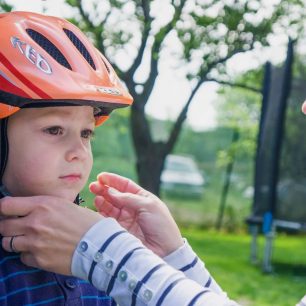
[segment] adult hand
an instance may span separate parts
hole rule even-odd
[[[141,240],[144,245],[161,257],[164,257],[172,252],[181,246],[183,242],[180,232],[166,205],[156,196],[142,188],[131,180],[115,174],[105,172],[98,175],[98,180],[90,184],[90,191],[96,195],[95,201],[95,205],[97,209],[103,216],[115,218],[124,228]]]
[[[21,261],[27,265],[62,274],[71,275],[71,262],[73,253],[80,239],[89,229],[93,225],[103,218],[99,214],[86,208],[81,207],[61,198],[46,196],[36,196],[32,197],[6,197],[0,200],[0,216],[6,217],[0,221],[0,234],[4,237],[2,241],[3,248],[8,251],[13,251],[12,247],[17,251],[21,253]],[[14,236],[12,245],[11,239]]]

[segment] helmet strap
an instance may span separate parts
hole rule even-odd
[[[75,204],[79,205],[85,202],[81,197],[79,194],[78,194],[74,202]]]
[[[7,196],[11,196],[11,195],[4,185],[0,185],[0,199]]]
[[[8,158],[9,145],[8,143],[7,130],[8,118],[5,118],[0,120],[0,186],[2,182],[2,179],[6,166]]]

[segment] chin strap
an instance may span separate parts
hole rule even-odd
[[[11,195],[4,185],[0,185],[0,199],[7,196],[11,196]],[[79,194],[78,194],[74,202],[75,204],[80,205],[84,203],[85,201],[81,198]]]
[[[4,172],[7,163],[9,146],[8,143],[7,130],[8,118],[5,118],[0,120],[0,184],[1,186],[2,179]]]
[[[11,196],[11,195],[4,185],[0,185],[0,198],[2,198],[6,196]]]
[[[78,194],[74,202],[75,204],[80,205],[86,202],[81,198],[82,197]]]

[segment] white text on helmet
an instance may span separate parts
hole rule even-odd
[[[30,45],[26,43],[21,41],[19,38],[15,37],[11,37],[11,42],[14,48],[18,48],[21,53],[22,54],[34,65],[40,70],[45,73],[48,74],[52,74],[52,70],[51,67],[47,61]]]
[[[118,89],[105,87],[97,86],[96,88],[98,92],[114,95],[121,95],[121,93]]]

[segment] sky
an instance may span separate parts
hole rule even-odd
[[[154,89],[146,107],[146,112],[151,115],[159,119],[175,119],[185,103],[191,91],[191,86],[184,76],[176,71],[174,67],[175,63],[169,58],[163,60],[159,68],[159,75]],[[189,109],[187,120],[188,124],[196,130],[205,130],[214,128],[217,124],[216,117],[215,103],[217,96],[218,85],[215,83],[205,83],[198,91]],[[252,68],[257,67],[269,59],[273,62],[280,62],[285,58],[286,48],[286,42],[282,39],[275,39],[272,43],[273,47],[268,50],[259,50],[256,52],[236,55],[233,59],[228,62],[227,68],[231,75],[238,74]],[[7,0],[8,3],[13,4],[16,10],[23,10],[37,12],[42,12],[44,7],[47,14],[62,17],[68,17],[73,15],[71,8],[63,2],[65,0]]]

